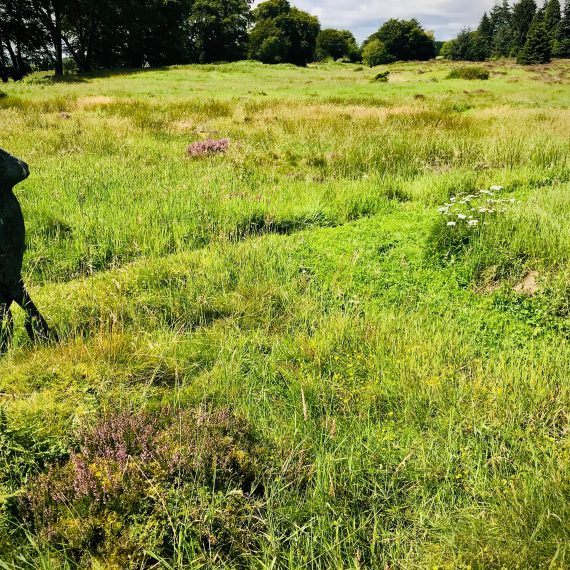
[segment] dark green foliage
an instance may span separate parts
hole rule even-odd
[[[557,32],[562,18],[561,15],[561,6],[559,0],[549,0],[545,3],[544,16],[544,20],[545,26],[547,30],[553,38]]]
[[[512,42],[512,31],[511,27],[512,17],[512,12],[507,0],[503,0],[502,3],[496,3],[490,13],[490,19],[493,35],[491,41],[491,57],[507,57],[510,53]]]
[[[493,39],[493,24],[486,12],[480,22],[477,32],[479,46],[478,50],[482,60],[490,58]]]
[[[535,0],[519,0],[513,7],[511,24],[513,36],[513,41],[512,52],[516,55],[524,46],[532,23],[537,11],[537,6]]]
[[[454,69],[448,74],[448,79],[456,79],[479,80],[488,80],[490,76],[489,71],[481,67],[475,66],[467,66]]]
[[[318,35],[320,31],[320,25],[317,18],[290,5],[286,0],[268,0],[257,7],[253,12],[255,25],[250,34],[249,41],[249,57],[267,63],[290,63],[300,66],[305,66],[309,62],[314,61]]]
[[[389,80],[390,71],[383,71],[385,72],[378,73],[373,79],[374,82],[380,82],[387,83]]]
[[[46,38],[40,25],[34,18],[33,10],[28,0],[0,0],[0,80],[7,81],[9,76],[18,81],[30,72],[33,65],[41,65],[43,58],[41,47],[46,43]]]
[[[365,44],[362,53],[363,62],[370,67],[390,63],[394,61],[394,58],[388,52],[384,43],[375,38]]]
[[[490,43],[487,37],[483,36],[479,31],[475,31],[463,30],[456,39],[446,43],[443,52],[444,57],[451,60],[462,61],[485,61],[490,54]]]
[[[396,60],[406,61],[417,60],[427,60],[432,59],[435,55],[435,43],[433,37],[425,32],[417,20],[404,20],[390,19],[374,34],[366,40],[365,45],[371,41],[377,39],[384,43],[389,54]]]
[[[102,68],[160,66],[193,62],[208,62],[240,59],[246,55],[247,31],[250,21],[250,0],[125,0],[67,0],[63,3],[52,0],[37,0],[33,2],[21,0],[1,0],[0,9],[2,26],[0,32],[1,43],[0,56],[5,60],[16,45],[21,52],[21,57],[16,53],[14,57],[42,66],[55,66],[56,75],[62,75],[64,70],[63,45],[74,61],[78,71],[85,72]],[[14,4],[26,5],[28,12],[17,9],[18,18],[26,23],[25,35],[27,43],[20,41],[17,34],[8,35],[4,29],[13,19],[3,15]],[[33,47],[32,56],[26,55]],[[6,63],[0,61],[0,68]]]
[[[548,63],[551,57],[570,57],[570,0],[567,0],[561,14],[560,0],[547,0],[543,9],[537,10],[536,0],[519,0],[511,9],[507,0],[495,5],[488,16],[485,12],[476,33],[465,29],[453,40],[446,42],[441,52],[445,58],[455,60],[482,61],[489,58],[516,56],[519,63]],[[530,39],[531,27],[537,22],[537,26]],[[544,33],[549,38],[549,48],[544,40]]]
[[[551,40],[545,26],[543,18],[537,14],[528,34],[526,42],[522,49],[517,56],[517,62],[524,65],[549,63],[551,60]]]
[[[316,56],[318,60],[324,60],[328,58],[335,60],[346,58],[354,62],[359,61],[361,54],[355,38],[351,32],[346,30],[324,29],[319,34],[317,38],[317,47]]]
[[[552,44],[552,55],[555,57],[570,58],[570,0],[566,0],[561,18],[558,24],[556,32]]]
[[[241,59],[246,55],[247,45],[247,29],[251,20],[250,5],[252,0],[196,0],[192,7],[189,23],[190,39],[194,56],[192,59],[201,63],[221,61],[235,61]]]
[[[494,35],[491,50],[491,56],[495,58],[506,57],[510,55],[513,41],[513,34],[510,26],[504,25],[497,29]]]

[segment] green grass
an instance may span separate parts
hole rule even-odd
[[[30,346],[21,326],[0,370],[0,568],[552,568],[570,567],[570,384],[570,63],[525,69],[503,61],[487,65],[489,81],[445,79],[459,65],[441,62],[389,65],[390,83],[370,82],[380,70],[337,64],[314,65],[306,69],[245,63],[83,76],[60,83],[38,76],[2,88],[9,94],[0,100],[0,145],[30,162],[33,176],[17,189],[28,223],[25,275],[34,299],[62,337],[58,345]],[[451,197],[503,185],[496,197],[513,200],[472,231],[448,225],[436,209]],[[211,137],[232,139],[227,155],[189,160],[184,153],[189,143]],[[162,449],[184,462],[176,467],[149,457],[134,443],[153,430],[151,450]],[[143,423],[115,441],[97,439],[115,419]],[[530,274],[539,285],[533,295],[517,292]],[[82,492],[79,466],[85,461],[92,486]],[[118,451],[123,442],[129,450],[126,464]]]

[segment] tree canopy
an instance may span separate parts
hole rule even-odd
[[[428,60],[434,57],[436,51],[434,38],[423,29],[416,19],[406,20],[390,19],[375,33],[366,40],[365,45],[369,42],[375,39],[380,40],[385,46],[390,56],[395,60],[403,61],[420,60]]]
[[[356,40],[352,32],[345,30],[329,29],[321,30],[317,38],[316,54],[317,60],[324,60],[328,58],[335,60],[346,58],[352,61],[357,61],[360,57],[360,50]]]
[[[318,18],[294,6],[287,0],[267,0],[253,8],[253,0],[0,0],[0,79],[7,80],[9,76],[19,79],[32,69],[54,69],[56,75],[63,75],[64,68],[87,72],[100,69],[153,67],[190,63],[208,63],[251,58],[267,63],[288,63],[304,66],[317,59],[361,61],[364,47],[367,63],[374,64],[398,60],[428,60],[436,55],[436,43],[432,35],[424,30],[417,20],[388,20],[361,47],[350,30],[321,29]],[[485,37],[486,46],[493,41],[493,20],[490,16]],[[560,18],[556,40],[562,46],[563,22]],[[554,7],[548,17],[556,18]]]
[[[286,0],[267,0],[252,10],[255,24],[249,35],[249,57],[267,63],[291,63],[296,65],[304,66],[315,59],[317,40],[320,30],[318,18],[294,7]]]
[[[543,8],[539,10],[535,0],[519,0],[511,7],[507,0],[501,2],[497,2],[489,14],[484,14],[476,31],[465,29],[453,40],[445,44],[442,55],[449,59],[479,61],[494,58],[516,56],[519,63],[528,62],[543,62],[550,61],[550,57],[570,57],[570,0],[566,0],[563,9],[559,0],[546,0]]]

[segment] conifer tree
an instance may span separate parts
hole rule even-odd
[[[481,51],[482,59],[486,59],[490,57],[491,53],[491,47],[493,39],[493,26],[491,20],[485,11],[482,18],[477,31],[478,36],[478,40],[480,47]]]
[[[513,45],[512,53],[516,56],[526,43],[527,36],[537,11],[537,6],[535,0],[520,0],[513,6],[512,19]]]
[[[544,18],[545,27],[548,33],[551,35],[552,39],[555,39],[559,30],[559,25],[561,21],[561,6],[559,0],[548,0],[545,5]]]
[[[490,13],[490,18],[493,29],[493,33],[495,33],[503,26],[510,26],[511,22],[511,9],[509,5],[508,0],[502,0],[502,3],[497,2],[493,8]]]
[[[553,44],[553,54],[555,57],[570,58],[570,0],[566,0],[562,17],[558,25],[557,37]]]
[[[491,44],[491,57],[496,58],[509,56],[511,51],[513,40],[513,36],[511,26],[512,12],[507,0],[503,0],[502,3],[496,3],[490,14],[490,18],[493,30],[493,38]]]
[[[536,15],[528,32],[525,44],[518,54],[517,59],[517,63],[525,65],[550,63],[551,59],[551,39],[546,29],[544,15],[541,10]]]

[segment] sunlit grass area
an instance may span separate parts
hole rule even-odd
[[[339,568],[566,568],[570,563],[570,446],[568,422],[570,395],[570,62],[524,69],[503,61],[486,64],[489,80],[448,79],[452,63],[396,64],[375,70],[347,64],[322,64],[303,69],[247,63],[73,76],[59,83],[41,74],[2,88],[9,96],[0,98],[0,146],[28,161],[33,175],[17,189],[29,230],[24,272],[34,298],[61,338],[58,344],[32,346],[19,325],[11,351],[0,360],[0,566],[7,568]],[[189,158],[188,144],[211,139],[230,139],[227,153]],[[383,70],[390,71],[388,84],[371,81]]]

